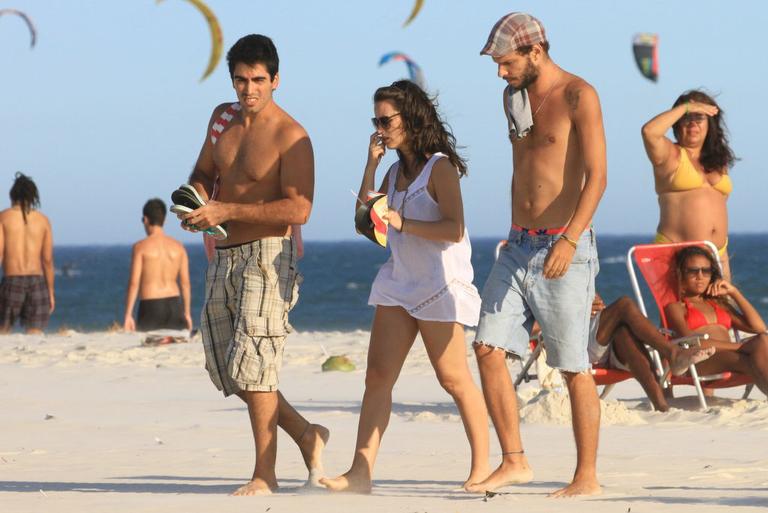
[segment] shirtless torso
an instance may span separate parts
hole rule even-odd
[[[313,194],[314,180],[313,156],[310,139],[302,126],[272,101],[272,91],[278,80],[271,81],[264,65],[238,64],[235,72],[234,83],[242,109],[226,127],[215,146],[207,137],[189,182],[208,198],[211,194],[214,181],[218,175],[220,181],[217,199],[186,216],[187,222],[204,228],[226,221],[229,236],[226,240],[218,242],[217,246],[229,246],[269,237],[290,236],[290,224],[304,224],[309,216]],[[226,108],[229,103],[221,105],[214,110],[208,129]]]
[[[163,233],[151,235],[134,245],[133,252],[136,266],[140,266],[139,299],[153,299],[177,296],[180,294],[179,279],[185,276],[188,284],[188,260],[186,251],[181,243]]]
[[[20,207],[15,206],[0,212],[0,257],[2,261],[3,272],[5,276],[44,275],[52,302],[54,292],[54,276],[51,226],[47,217],[38,211],[32,210],[27,214],[25,223]]]
[[[534,112],[540,107],[535,118],[535,127],[527,137],[513,141],[512,219],[515,224],[529,228],[544,228],[567,227],[575,215],[585,184],[589,162],[585,159],[587,152],[595,153],[587,137],[596,136],[598,140],[602,138],[602,124],[598,105],[594,124],[582,124],[581,130],[577,129],[579,108],[585,109],[584,103],[597,101],[594,89],[577,76],[558,69],[559,75],[548,96],[529,92]],[[574,239],[589,224],[594,208],[574,226]],[[598,173],[602,172],[604,178],[605,164],[598,161]]]
[[[563,234],[574,242],[588,228],[606,185],[606,164],[605,141],[599,100],[594,89],[582,79],[561,69],[549,60],[548,69],[528,90],[532,110],[535,114],[533,130],[526,138],[513,140],[512,223],[530,229],[564,228]],[[544,272],[549,279],[564,275],[573,255],[572,248],[559,241],[551,251]],[[516,83],[508,80],[514,88]]]
[[[137,329],[133,317],[133,310],[137,298],[143,301],[156,299],[181,297],[184,320],[188,329],[192,329],[191,312],[191,292],[189,276],[188,256],[185,249],[181,243],[165,234],[160,226],[148,226],[148,236],[133,246],[130,276],[126,298],[126,308],[124,320],[124,329],[131,331]]]

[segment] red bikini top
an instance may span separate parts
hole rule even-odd
[[[686,313],[685,318],[689,329],[694,331],[703,326],[712,324],[699,309],[692,305],[688,299],[683,299],[686,307]],[[723,326],[727,329],[731,329],[732,319],[726,310],[718,305],[715,301],[707,301],[713,308],[716,314],[716,324]]]

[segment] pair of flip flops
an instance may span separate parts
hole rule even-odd
[[[187,214],[205,205],[205,202],[194,187],[188,184],[183,184],[171,194],[171,200],[173,203],[169,210],[175,214],[180,215]],[[200,230],[195,225],[190,225],[191,228],[204,232],[218,240],[226,239],[228,235],[224,225],[216,225],[204,230]]]

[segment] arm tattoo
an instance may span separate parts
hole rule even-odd
[[[580,96],[581,91],[578,89],[574,90],[570,90],[566,92],[566,100],[568,104],[572,111],[576,111],[578,107]]]

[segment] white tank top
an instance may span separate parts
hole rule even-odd
[[[372,305],[401,306],[414,318],[425,320],[455,322],[470,326],[476,326],[479,316],[481,299],[473,283],[473,269],[471,263],[471,247],[469,237],[465,227],[464,238],[458,243],[434,241],[392,229],[387,232],[387,241],[391,251],[391,257],[380,269],[373,283],[368,303]],[[388,171],[388,194],[389,208],[398,210],[403,218],[424,221],[439,221],[441,216],[437,202],[431,197],[427,189],[432,169],[436,161],[447,156],[437,152],[428,161],[421,172],[405,191],[395,190],[399,166],[399,160]]]

